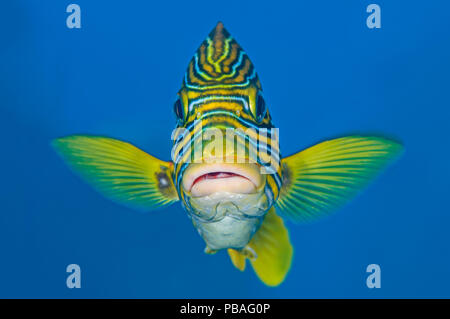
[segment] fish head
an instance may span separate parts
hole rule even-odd
[[[277,198],[281,184],[281,174],[278,138],[278,130],[274,126],[262,93],[261,85],[254,67],[246,53],[224,27],[220,21],[195,53],[189,64],[174,106],[177,124],[172,137],[174,144],[172,150],[172,157],[174,164],[174,179],[177,190],[185,208],[192,214],[200,215],[205,219],[216,220],[230,214],[239,217],[248,215],[261,216],[265,214]]]

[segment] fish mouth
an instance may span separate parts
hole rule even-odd
[[[256,192],[263,182],[263,178],[257,164],[235,164],[218,163],[214,164],[190,164],[184,174],[182,184],[185,191],[189,193],[193,197],[201,197],[210,195],[214,193],[223,192],[243,194],[250,194]]]

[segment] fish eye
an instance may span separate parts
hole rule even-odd
[[[258,122],[261,122],[264,117],[265,117],[266,113],[266,106],[264,98],[260,94],[257,96],[256,103],[255,112],[256,118]]]
[[[184,120],[183,109],[183,107],[180,98],[177,98],[177,99],[174,104],[174,112],[177,118],[177,119],[182,121]]]

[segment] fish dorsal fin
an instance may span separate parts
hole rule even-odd
[[[275,208],[272,207],[265,217],[259,229],[255,234],[247,247],[240,251],[232,249],[227,249],[233,264],[237,268],[242,271],[245,270],[245,262],[248,258],[255,272],[262,282],[269,286],[276,286],[282,283],[290,268],[293,255],[293,248],[290,242],[288,231],[284,225],[283,221],[276,213]]]
[[[172,173],[173,167],[172,163],[162,161],[144,152],[130,144],[115,139],[104,137],[80,135],[75,135],[56,139],[52,143],[57,151],[71,168],[103,195],[114,201],[139,210],[148,211],[170,204],[178,200],[178,196],[172,180]]]
[[[282,160],[283,183],[278,200],[276,204],[282,214],[296,221],[312,221],[333,212],[352,198],[374,178],[384,167],[401,153],[402,147],[399,143],[380,137],[349,136],[323,142]]]
[[[190,62],[183,82],[183,87],[194,88],[197,90],[202,90],[218,88],[222,89],[247,87],[251,84],[255,85],[259,90],[261,87],[254,66],[245,52],[242,48],[219,21],[215,28],[209,34],[197,50]]]

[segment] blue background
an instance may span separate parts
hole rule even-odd
[[[343,298],[450,297],[449,212],[449,142],[450,26],[448,1],[377,1],[382,10],[382,29],[369,30],[366,25],[368,1],[232,1],[73,1],[82,7],[82,29],[66,28],[66,1],[4,1],[0,15],[0,131],[1,135],[0,234],[0,297],[238,298]],[[142,214],[117,205],[100,196],[70,171],[48,144],[54,137],[78,133],[101,134],[129,141],[158,157],[169,160],[171,146],[170,135],[175,123],[172,106],[188,63],[196,49],[219,20],[246,50],[257,69],[274,122],[279,127],[283,154],[291,154],[325,139],[353,133],[379,133],[402,140],[406,148],[403,157],[382,174],[369,188],[343,209],[325,220],[309,225],[287,223],[296,252],[292,268],[285,282],[277,288],[265,287],[249,267],[243,274],[233,268],[225,251],[211,257],[203,253],[204,244],[178,204],[153,213]],[[80,264],[82,272],[82,289],[66,288],[66,266],[72,263]],[[368,289],[365,285],[367,264],[378,263],[382,270],[381,289]]]

